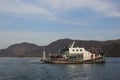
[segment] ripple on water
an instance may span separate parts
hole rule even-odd
[[[41,64],[41,62],[38,62],[39,58],[23,58],[19,59],[15,58],[15,59],[8,58],[6,59],[0,59],[0,80],[120,80],[120,70],[119,72],[120,67],[120,63],[109,63],[109,60],[107,63],[98,65],[92,64],[80,64],[76,65],[68,64],[70,65],[62,64]],[[110,57],[110,62],[116,61],[117,60],[115,59],[111,59]],[[118,60],[120,60],[120,59],[117,59]]]

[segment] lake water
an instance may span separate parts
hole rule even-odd
[[[66,64],[41,64],[40,59],[38,58],[0,58],[0,80],[120,80],[120,58],[106,58],[106,63],[104,64]]]

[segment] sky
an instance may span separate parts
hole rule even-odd
[[[34,43],[38,45],[47,45],[56,40],[68,38],[68,39],[87,40],[97,40],[101,41],[110,40],[120,39],[120,0],[0,0],[0,49],[6,48],[11,45],[14,44],[23,42],[27,42]]]

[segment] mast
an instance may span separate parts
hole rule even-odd
[[[73,48],[75,43],[75,42],[74,40],[70,48]]]
[[[45,51],[45,46],[43,46],[43,60],[47,59],[46,58]]]

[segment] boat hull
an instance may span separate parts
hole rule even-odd
[[[42,61],[45,63],[54,64],[101,64],[106,62],[104,60],[100,61],[89,60],[83,61],[61,61],[55,60],[57,61],[53,60],[55,61],[47,60]]]

